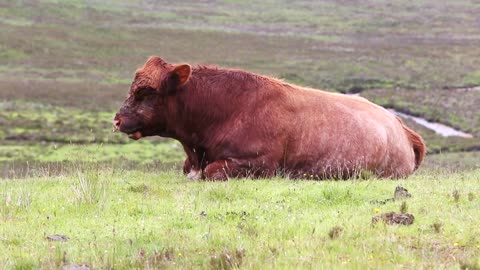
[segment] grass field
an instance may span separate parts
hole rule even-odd
[[[90,0],[24,0],[0,2],[0,269],[51,269],[84,264],[97,269],[166,268],[237,269],[368,268],[480,269],[480,243],[478,222],[480,195],[480,91],[466,88],[480,85],[480,38],[479,3],[467,0],[444,2],[431,0],[408,2],[399,0],[383,1],[264,1],[208,0],[204,1]],[[427,143],[429,153],[424,164],[414,176],[400,181],[373,179],[346,181],[236,180],[225,183],[190,182],[180,174],[183,151],[178,142],[158,137],[132,142],[120,134],[111,132],[111,120],[126,94],[135,70],[150,55],[159,55],[171,62],[210,63],[253,71],[282,78],[292,83],[343,92],[357,92],[378,104],[449,125],[472,134],[474,138],[443,137],[408,120],[407,124],[422,134]],[[416,216],[412,226],[371,224],[373,215],[399,210],[404,202],[408,212]],[[403,201],[383,201],[392,197],[397,184],[406,187],[413,196]],[[49,241],[45,238],[53,233],[70,237],[67,242]]]
[[[294,181],[282,179],[256,181],[238,180],[225,183],[191,182],[174,172],[161,172],[127,171],[114,167],[80,167],[76,172],[47,177],[38,175],[22,179],[0,181],[0,217],[2,224],[2,234],[0,240],[0,259],[5,269],[58,268],[65,265],[86,265],[99,269],[164,268],[199,269],[260,269],[271,267],[278,269],[307,268],[351,268],[355,269],[376,268],[440,268],[479,267],[480,229],[477,222],[480,206],[480,169],[453,173],[422,173],[402,181],[384,181],[376,179],[334,182]],[[399,212],[402,205],[416,218],[412,226],[372,224],[372,217],[379,213],[394,211]],[[378,203],[385,199],[391,198],[396,185],[403,185],[413,196],[403,201]],[[70,238],[65,242],[48,241],[46,237],[54,234],[64,235]]]

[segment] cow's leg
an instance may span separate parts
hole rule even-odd
[[[186,176],[191,180],[198,180],[202,178],[202,171],[200,167],[192,165],[191,161],[189,157],[188,156],[184,162],[183,171]]]
[[[218,160],[211,163],[206,166],[203,172],[203,176],[204,176],[206,180],[221,181],[227,181],[229,177],[271,177],[275,175],[275,168],[272,166],[267,166],[264,161],[257,162],[250,160]]]
[[[192,165],[190,161],[190,157],[189,159],[188,155],[184,162],[183,168],[183,172],[184,174],[188,174],[191,170],[192,169]]]
[[[184,174],[186,174],[188,179],[194,180],[198,180],[202,178],[202,172],[201,165],[200,165],[198,152],[193,150],[189,148],[184,145],[184,149],[187,155],[187,157],[184,163],[183,170]]]
[[[229,176],[228,172],[229,172],[233,164],[229,161],[225,160],[218,160],[207,165],[204,170],[203,175],[204,176],[206,180],[217,181],[227,181]]]

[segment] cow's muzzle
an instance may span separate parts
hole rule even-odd
[[[120,119],[114,118],[112,122],[113,126],[113,132],[115,132],[119,131],[120,127],[120,123],[121,123]]]
[[[113,120],[112,122],[113,126],[113,132],[119,131],[124,133],[128,135],[128,137],[132,139],[137,140],[144,136],[142,134],[140,131],[140,127],[136,123],[136,121],[132,121],[132,119],[122,119],[122,118],[118,113]]]

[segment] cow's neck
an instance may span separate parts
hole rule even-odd
[[[193,75],[196,76],[172,98],[172,103],[171,108],[173,112],[169,122],[171,137],[176,139],[185,144],[198,145],[202,145],[210,141],[209,135],[214,131],[218,131],[225,122],[230,120],[235,116],[234,112],[237,111],[236,107],[241,106],[241,100],[232,100],[232,93],[227,90],[233,91],[236,89],[221,89],[222,85],[221,78],[217,81],[197,75]],[[241,87],[241,85],[236,85],[233,87]]]

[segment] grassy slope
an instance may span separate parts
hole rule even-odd
[[[480,6],[465,0],[448,3],[426,0],[409,3],[402,1],[343,1],[339,3],[320,1],[291,3],[284,1],[259,4],[246,1],[186,1],[170,4],[139,1],[86,2],[77,0],[61,1],[36,1],[26,0],[21,3],[9,2],[0,6],[3,45],[1,62],[4,66],[4,75],[22,72],[26,78],[52,78],[68,80],[80,80],[87,79],[106,82],[127,82],[135,64],[140,64],[148,54],[160,54],[170,61],[206,62],[239,67],[284,77],[313,86],[342,89],[356,83],[386,86],[393,85],[439,87],[478,83],[479,49],[477,45],[480,34],[477,17]]]
[[[266,2],[259,6],[246,1],[210,1],[154,4],[150,1],[35,1],[28,0],[20,2],[11,1],[0,4],[0,97],[3,107],[9,107],[16,100],[26,101],[30,105],[14,107],[13,111],[21,114],[12,118],[12,110],[0,111],[0,140],[6,144],[49,141],[57,143],[118,143],[126,140],[108,134],[109,121],[124,96],[133,71],[151,54],[158,54],[170,61],[183,61],[219,64],[223,66],[238,67],[285,78],[296,83],[335,90],[381,87],[381,90],[367,90],[364,95],[383,105],[391,106],[452,125],[466,131],[473,132],[478,138],[480,125],[477,105],[480,101],[480,93],[463,94],[450,90],[427,90],[450,86],[478,84],[479,49],[477,45],[480,34],[477,17],[479,6],[464,0],[448,3],[426,0],[406,4],[402,1],[345,1],[338,3],[319,1],[293,3],[279,2]],[[455,140],[455,146],[448,140],[423,132],[433,152],[471,149],[480,145],[479,140]],[[453,102],[442,100],[447,96],[450,101],[453,93]],[[41,112],[38,117],[33,112]]]
[[[159,174],[108,168],[83,169],[77,173],[48,177],[39,176],[15,181],[0,180],[0,220],[2,227],[0,238],[0,267],[23,269],[42,267],[48,269],[59,267],[63,264],[87,264],[98,269],[163,268],[203,268],[224,269],[220,265],[228,262],[227,255],[244,269],[261,269],[272,266],[277,269],[306,268],[379,268],[455,268],[463,264],[479,264],[480,230],[477,223],[480,206],[480,170],[452,174],[422,173],[401,182],[372,180],[334,182],[292,181],[280,179],[258,181],[240,180],[221,183],[190,182],[177,174],[166,172]],[[391,202],[381,205],[370,202],[390,198],[398,183],[407,188],[414,196],[406,201],[409,213],[416,215],[412,226],[372,226],[371,219],[377,212],[399,211],[401,202]],[[71,238],[68,242],[50,242],[44,238],[51,234],[63,234]],[[338,238],[332,240],[328,234],[335,225],[342,228]],[[459,194],[458,202],[453,195],[455,191]],[[82,183],[86,188],[81,192]]]

